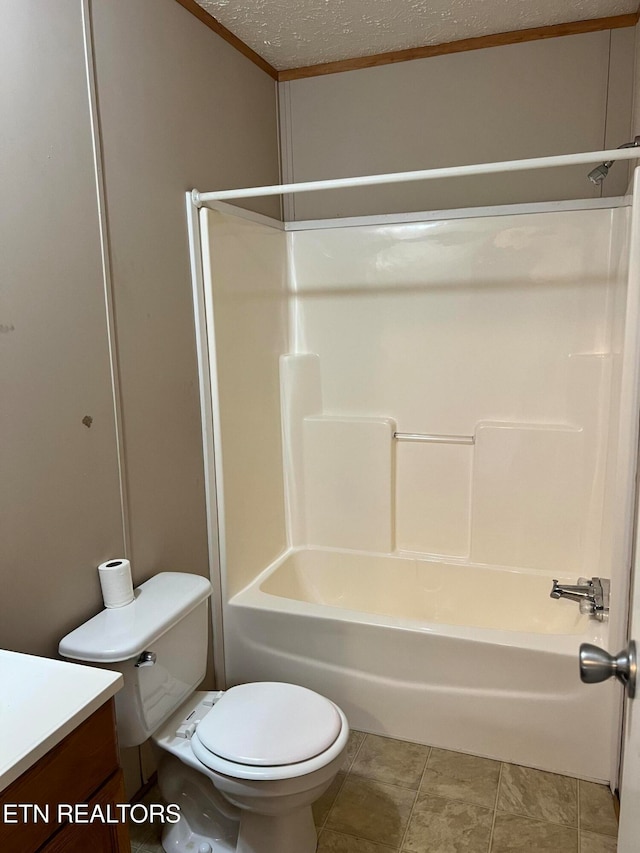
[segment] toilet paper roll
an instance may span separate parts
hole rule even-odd
[[[104,604],[106,608],[119,608],[131,603],[134,599],[130,562],[125,559],[113,559],[101,564],[98,569]]]

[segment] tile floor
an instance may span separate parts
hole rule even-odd
[[[344,765],[333,785],[314,806],[314,816],[319,835],[318,853],[522,853],[615,853],[617,824],[611,793],[605,786],[469,755],[353,731]],[[136,853],[162,853],[157,826],[131,826],[132,851]],[[145,798],[148,802],[159,799],[155,788]]]

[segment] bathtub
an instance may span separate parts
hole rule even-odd
[[[614,684],[582,685],[578,673],[578,648],[582,641],[608,647],[607,625],[580,614],[577,603],[550,599],[551,573],[541,571],[515,570],[403,556],[371,554],[316,548],[290,549],[241,592],[233,597],[225,609],[225,652],[231,684],[254,680],[282,680],[302,684],[329,697],[343,708],[353,728],[598,781],[609,780],[615,688]]]

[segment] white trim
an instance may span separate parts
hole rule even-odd
[[[289,222],[285,222],[284,227],[287,232],[323,229],[354,227],[370,225],[388,225],[441,220],[519,215],[524,214],[616,208],[630,206],[632,201],[629,195],[612,197],[545,202],[509,204],[505,205],[451,209],[405,213],[374,215]]]
[[[205,202],[201,206],[211,210],[219,212],[225,215],[233,216],[280,230],[285,230],[285,224],[280,220],[223,202]],[[195,207],[200,207],[194,201],[193,195],[196,191],[188,193],[190,203]]]
[[[132,554],[126,462],[119,363],[116,330],[110,240],[107,214],[100,118],[98,109],[91,13],[91,0],[82,0],[82,20],[86,78],[87,84],[98,219],[107,335],[111,381],[118,474],[123,545],[123,556],[133,561]]]
[[[640,394],[640,180],[640,167],[633,172],[633,201],[629,234],[629,260],[624,337],[622,347],[622,369],[620,383],[620,413],[617,440],[618,444],[613,498],[616,512],[613,540],[612,565],[619,567],[621,581],[616,593],[617,606],[610,619],[610,648],[622,648],[629,639],[629,614],[633,585],[638,583],[634,558],[636,528],[638,468],[640,426],[638,418]],[[620,716],[613,721],[613,726],[624,726],[624,694],[618,693]],[[614,785],[622,766],[622,757],[617,763],[615,753],[610,779]],[[620,748],[621,741],[613,730],[614,748]]]
[[[439,168],[423,170],[304,182],[248,188],[243,188],[202,193],[196,190],[192,191],[194,202],[199,205],[209,201],[214,201],[282,195],[288,193],[311,192],[334,189],[402,183],[457,177],[527,171],[576,165],[586,165],[600,162],[638,159],[639,153],[636,147],[620,149],[613,149],[517,160]]]
[[[280,222],[280,220],[224,202],[216,201],[206,201],[200,206],[231,216],[289,232],[321,229],[355,227],[366,225],[388,225],[451,219],[476,218],[552,212],[618,208],[630,206],[632,201],[631,193],[624,196],[499,205],[438,210],[324,219]],[[196,206],[197,190],[187,194],[191,202]]]
[[[203,265],[203,255],[198,208],[193,202],[191,193],[186,193],[186,206],[194,313],[200,399],[204,470],[204,482],[208,549],[209,575],[212,586],[211,607],[214,676],[216,688],[223,690],[226,686],[226,676],[224,646],[223,617],[222,556],[221,532],[225,529],[221,521],[217,496],[221,483],[221,473],[217,477],[216,453],[220,454],[220,448],[216,446],[216,431],[219,436],[219,423],[213,412],[213,393],[212,386],[215,382],[215,347],[210,356]]]

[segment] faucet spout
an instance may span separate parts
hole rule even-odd
[[[575,585],[560,584],[554,578],[553,587],[549,597],[556,599],[565,598],[579,602],[585,600],[593,600],[594,597],[592,583]]]

